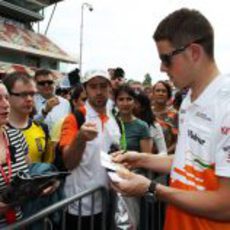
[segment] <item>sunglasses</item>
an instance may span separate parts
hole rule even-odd
[[[54,84],[54,81],[50,80],[45,80],[47,81],[39,81],[38,80],[37,85],[41,86],[45,86],[46,85],[50,86]]]
[[[165,54],[160,54],[159,57],[162,63],[163,64],[167,67],[170,67],[172,63],[172,59],[174,56],[183,52],[192,44],[195,43],[201,43],[205,41],[206,39],[207,41],[207,37],[205,37],[198,39],[193,41],[193,42],[188,43],[188,44],[176,49],[169,53]]]
[[[23,98],[27,98],[28,96],[33,97],[36,95],[36,92],[22,92],[20,93],[10,92],[10,95]]]

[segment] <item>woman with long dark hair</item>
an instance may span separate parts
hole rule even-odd
[[[141,92],[137,94],[136,93],[135,102],[134,115],[138,118],[144,121],[148,124],[151,136],[153,139],[153,146],[152,153],[159,154],[165,154],[167,153],[167,149],[162,129],[158,122],[157,123],[156,118],[152,111],[151,106],[151,102],[147,95]]]
[[[134,111],[136,94],[134,90],[130,86],[126,85],[121,85],[117,90],[114,96],[116,105],[118,109],[118,115],[122,122],[124,127],[125,141],[126,143],[125,150],[131,150],[139,152],[144,152],[151,153],[152,149],[152,139],[149,130],[148,124],[144,121],[136,117],[133,112]],[[137,229],[139,224],[140,210],[140,199],[128,197],[124,197],[118,196],[118,208],[115,215],[116,225],[117,229],[123,229],[124,225],[127,227],[124,229]],[[143,171],[138,170],[134,172],[140,173],[144,173]],[[123,147],[124,149],[124,142]]]

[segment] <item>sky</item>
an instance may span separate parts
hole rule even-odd
[[[161,79],[167,79],[166,73],[160,73],[160,63],[155,45],[152,38],[153,33],[160,21],[172,11],[185,7],[196,9],[203,13],[213,25],[215,33],[215,55],[218,66],[223,73],[228,73],[230,69],[230,24],[229,4],[227,0],[161,0],[157,1],[151,0],[90,0],[86,2],[91,4],[94,9],[91,13],[86,7],[83,11],[84,13],[82,64],[83,73],[88,70],[94,68],[106,69],[110,68],[121,67],[125,70],[127,79],[131,79],[143,81],[146,73],[151,75],[153,83]],[[82,3],[87,1],[75,0],[65,0],[62,2],[58,3],[48,31],[47,36],[60,47],[79,61],[80,39],[81,9]],[[53,6],[51,6],[45,12],[45,20],[40,23],[40,32],[44,34]],[[75,66],[69,65],[62,69],[67,72],[75,68]]]

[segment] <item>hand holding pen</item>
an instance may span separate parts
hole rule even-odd
[[[119,151],[112,153],[112,160],[113,162],[123,164],[126,168],[131,169],[140,167],[139,166],[139,165],[141,158],[141,154],[137,152],[133,151],[122,150],[120,151]]]

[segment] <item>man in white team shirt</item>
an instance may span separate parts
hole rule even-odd
[[[214,55],[214,32],[210,23],[199,11],[187,9],[181,9],[172,13],[162,20],[153,35],[161,61],[161,71],[166,72],[177,88],[186,88],[190,89],[182,104],[179,114],[179,133],[175,156],[160,156],[130,152],[122,155],[118,153],[113,160],[117,162],[123,162],[130,166],[147,168],[157,172],[170,173],[170,186],[165,186],[150,180],[142,176],[131,173],[123,176],[123,181],[114,184],[115,189],[126,195],[142,195],[148,192],[155,194],[158,198],[168,203],[164,228],[168,230],[205,230],[209,229],[216,230],[230,230],[230,201],[229,197],[230,191],[230,77],[221,74],[215,62]]]

